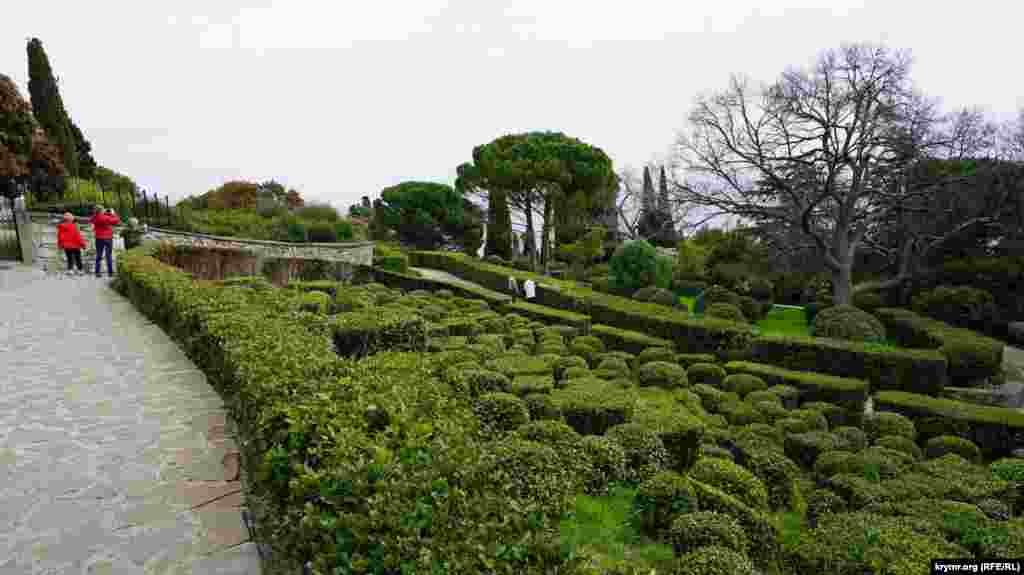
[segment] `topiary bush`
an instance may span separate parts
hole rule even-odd
[[[859,451],[867,447],[868,441],[867,435],[860,427],[844,426],[838,426],[833,429],[833,433],[839,438],[842,443],[841,448],[850,451]]]
[[[710,363],[696,363],[691,365],[686,371],[687,378],[690,383],[695,385],[700,384],[708,385],[716,388],[720,387],[726,376],[726,372],[721,366]]]
[[[673,575],[755,575],[757,572],[753,563],[747,556],[721,545],[709,545],[683,555],[677,559]]]
[[[615,290],[624,290],[632,293],[643,287],[655,285],[657,272],[657,251],[651,244],[644,240],[633,240],[620,245],[615,251],[609,262],[609,269],[610,287]]]
[[[933,459],[941,457],[949,453],[954,453],[973,463],[981,463],[981,452],[977,445],[969,440],[957,436],[945,435],[930,438],[925,444],[924,450],[926,458]]]
[[[627,481],[634,483],[641,483],[647,479],[668,468],[670,458],[669,454],[661,440],[656,433],[639,424],[625,423],[611,428],[607,432],[607,437],[618,444],[625,452],[627,464]]]
[[[715,303],[707,306],[705,313],[708,317],[712,317],[735,322],[746,323],[747,319],[739,307],[728,303]]]
[[[907,438],[913,441],[917,434],[915,426],[912,420],[900,414],[892,412],[876,412],[866,417],[865,415],[862,426],[872,441],[885,436],[899,436]]]
[[[875,440],[874,445],[905,453],[917,460],[923,458],[923,451],[913,440],[905,436],[893,435],[879,437]]]
[[[738,464],[724,459],[714,458],[698,459],[689,472],[689,476],[698,481],[715,487],[735,497],[753,509],[768,510],[768,492],[763,483],[750,471]]]
[[[638,516],[641,531],[653,537],[657,537],[669,530],[675,517],[679,515],[699,511],[699,506],[696,490],[688,478],[671,471],[662,471],[643,481],[638,488],[634,501],[634,508]]]
[[[833,434],[822,431],[811,431],[803,433],[787,434],[784,443],[786,455],[801,465],[806,468],[812,468],[816,460],[821,453],[838,450],[845,447],[839,438]]]
[[[308,225],[307,229],[308,241],[312,243],[334,243],[338,241],[338,233],[335,224],[327,222],[313,222]]]
[[[551,396],[568,424],[583,435],[602,435],[608,429],[628,421],[634,410],[635,398],[630,391],[597,379],[587,378],[574,380],[568,387],[554,391]]]
[[[952,287],[948,286],[938,286],[931,290],[919,293],[912,298],[911,307],[914,311],[949,324],[961,327],[978,329],[986,324],[996,323],[999,314],[992,294],[983,289],[967,286]]]
[[[752,392],[768,390],[768,384],[762,379],[753,375],[740,373],[726,376],[722,381],[721,385],[722,389],[737,393],[742,398],[744,398]]]
[[[523,396],[523,400],[528,410],[531,421],[556,420],[562,421],[562,417],[560,409],[555,404],[550,395],[546,393],[534,393]]]
[[[830,307],[820,311],[813,320],[812,334],[816,337],[820,337],[858,341],[877,341],[885,339],[885,329],[881,321],[867,312],[853,306],[844,304]]]
[[[632,295],[632,299],[638,301],[654,303],[671,307],[675,307],[679,302],[678,298],[672,291],[655,286],[648,286],[639,289]]]
[[[584,358],[577,356],[564,356],[554,363],[554,375],[557,380],[565,379],[566,371],[572,367],[587,369],[589,374],[589,371],[586,360]]]
[[[642,365],[638,371],[638,381],[641,386],[657,387],[668,389],[673,389],[687,386],[688,382],[686,370],[676,364],[662,361],[652,361]]]
[[[613,484],[627,481],[629,477],[626,454],[621,446],[607,437],[590,435],[582,438],[580,447],[589,464],[590,475],[584,479],[584,489],[591,494],[599,494],[607,492],[608,488]]]
[[[598,377],[605,379],[615,379],[619,377],[629,377],[631,371],[627,363],[622,359],[614,357],[607,357],[600,361],[594,373]]]
[[[581,479],[575,476],[572,469],[567,467],[563,458],[554,448],[535,442],[513,437],[490,443],[483,453],[474,475],[479,483],[523,504],[549,514],[560,514],[568,511],[571,498],[581,484]]]
[[[737,308],[740,306],[740,296],[736,293],[726,288],[719,285],[713,285],[705,290],[702,294],[705,307],[706,308],[718,303],[724,303],[729,304]]]
[[[757,322],[765,318],[770,308],[768,303],[763,304],[750,296],[740,296],[740,303],[739,308],[743,316],[751,322]]]
[[[529,421],[529,411],[524,402],[517,396],[502,392],[495,392],[481,395],[474,404],[474,411],[484,428],[495,432],[510,431]]]
[[[1009,457],[1007,458],[1002,458],[991,463],[989,467],[992,477],[1005,481],[1009,481],[1024,484],[1024,458]]]
[[[671,363],[678,363],[676,353],[667,347],[649,347],[642,350],[636,357],[636,362],[639,366],[652,361],[659,361]]]
[[[712,511],[698,511],[679,515],[671,523],[668,534],[668,538],[674,550],[679,556],[703,548],[715,545],[729,549],[745,556],[749,547],[749,542],[745,533],[738,521],[727,515]]]
[[[723,391],[717,388],[704,383],[700,383],[690,387],[694,393],[700,397],[703,408],[711,413],[719,413],[722,408],[725,404],[739,401],[739,397],[735,393]],[[688,379],[691,374],[688,373]]]

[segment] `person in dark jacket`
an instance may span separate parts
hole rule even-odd
[[[69,275],[75,270],[80,274],[84,273],[81,252],[86,246],[85,242],[75,222],[74,217],[71,213],[65,213],[63,217],[64,222],[58,225],[58,247],[64,250],[66,255]]]
[[[120,220],[113,209],[105,209],[101,206],[97,206],[95,212],[90,221],[93,226],[96,246],[95,274],[97,278],[101,276],[101,260],[105,254],[108,277],[113,277],[112,251],[113,247],[113,226],[121,224]]]

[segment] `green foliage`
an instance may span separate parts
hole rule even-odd
[[[917,432],[913,421],[907,417],[898,413],[883,411],[881,412],[876,412],[864,418],[863,424],[863,428],[872,441],[885,436],[897,436],[906,438],[912,440],[916,438]],[[877,403],[875,408],[878,409]]]
[[[582,435],[601,435],[608,429],[627,421],[632,414],[636,398],[628,391],[597,379],[573,379],[568,387],[552,392],[552,399],[562,412],[566,422]]]
[[[686,280],[699,280],[705,276],[705,264],[708,254],[708,250],[703,246],[697,244],[691,240],[683,240],[678,243],[677,248],[677,252],[674,270],[675,279],[677,283]]]
[[[747,319],[742,312],[737,306],[727,303],[714,303],[708,305],[705,312],[708,317],[713,317],[735,322],[746,323]]]
[[[703,299],[705,306],[710,307],[711,305],[720,303],[729,304],[738,308],[740,304],[740,296],[734,292],[720,285],[712,285],[703,292]]]
[[[698,460],[690,471],[689,476],[698,481],[715,487],[731,495],[753,509],[768,510],[768,492],[761,480],[745,468],[731,461],[723,459],[710,458]]]
[[[739,523],[733,518],[727,515],[712,511],[697,511],[679,515],[672,522],[669,535],[674,550],[677,554],[681,555],[714,545],[734,551],[745,557],[749,546],[746,535]]]
[[[948,453],[954,453],[973,463],[980,463],[981,459],[981,453],[977,445],[970,441],[957,436],[945,435],[930,438],[925,444],[925,456],[930,459],[942,457]]]
[[[691,384],[705,384],[714,387],[720,387],[726,376],[726,372],[721,366],[711,363],[696,363],[689,366],[686,371],[687,377]]]
[[[617,290],[627,291],[631,293],[643,287],[651,286],[656,284],[658,269],[657,252],[654,246],[643,240],[635,240],[626,243],[617,248],[609,263],[611,287]]]
[[[844,449],[850,451],[859,451],[867,447],[868,441],[867,435],[860,427],[846,426],[835,426],[833,429],[833,434],[838,437],[841,442],[840,449]]]
[[[723,379],[721,385],[724,390],[737,393],[741,398],[745,398],[749,393],[758,391],[767,390],[768,386],[764,380],[754,375],[740,373],[736,373],[727,376]]]
[[[409,265],[409,261],[408,256],[401,254],[383,256],[379,260],[379,264],[382,269],[399,273],[403,273],[407,272]]]
[[[634,506],[637,512],[641,529],[650,536],[659,536],[666,533],[672,525],[675,517],[681,514],[687,514],[700,510],[696,491],[688,478],[669,471],[663,471],[655,474],[643,481],[637,490]]]
[[[885,339],[885,327],[877,318],[866,312],[851,305],[837,305],[825,309],[816,315],[813,325],[813,336],[859,341],[879,341]]]
[[[667,469],[670,458],[669,454],[661,440],[656,433],[642,425],[631,423],[624,423],[610,428],[607,432],[607,437],[619,445],[625,453],[627,464],[627,480],[632,483],[641,483],[659,472]]]
[[[671,307],[677,306],[678,300],[677,296],[672,291],[655,286],[647,286],[636,291],[632,296],[634,300],[639,301],[654,303]]]
[[[350,241],[354,239],[355,235],[355,230],[351,222],[347,220],[343,220],[336,223],[334,227],[335,233],[339,241]]]
[[[1024,484],[1024,459],[1012,457],[1007,457],[992,462],[989,466],[992,476],[1001,480],[1014,482]]]
[[[662,361],[652,361],[643,364],[638,371],[638,380],[641,386],[649,386],[670,389],[688,386],[687,374],[685,369],[675,364]]]
[[[495,431],[512,431],[529,420],[529,412],[524,402],[514,395],[500,392],[482,394],[474,405],[474,411],[485,428]]]
[[[309,241],[315,243],[333,243],[338,241],[337,231],[332,223],[324,222],[313,222],[307,229],[307,236]]]
[[[753,564],[748,557],[725,546],[715,544],[703,547],[680,556],[677,560],[678,568],[672,572],[676,575],[753,575],[757,573]]]
[[[594,494],[605,493],[611,486],[628,480],[628,473],[626,467],[627,462],[625,452],[619,444],[604,436],[589,435],[581,438],[580,447],[590,465],[589,470],[590,474],[585,480],[585,489],[587,493]]]
[[[322,222],[335,223],[339,221],[341,217],[336,208],[327,203],[308,203],[294,210],[294,214],[297,218],[311,222]]]
[[[460,236],[467,224],[462,195],[446,184],[410,181],[386,188],[381,193],[381,200],[377,208],[381,220],[386,227],[396,231],[401,242],[422,249],[434,249]]]
[[[899,451],[908,454],[916,460],[923,458],[923,452],[919,446],[909,437],[897,435],[885,435],[877,438],[874,443],[875,445],[896,451]]]
[[[40,40],[32,37],[27,45],[29,76],[28,87],[32,105],[33,115],[50,139],[62,152],[63,165],[67,172],[75,176],[79,176],[79,152],[72,124],[60,95],[56,78]]]
[[[955,326],[978,329],[988,323],[995,322],[999,316],[993,295],[984,289],[968,286],[951,287],[947,286],[938,286],[931,290],[922,292],[914,296],[910,307],[916,312]]]

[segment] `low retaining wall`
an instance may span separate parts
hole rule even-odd
[[[374,242],[318,243],[291,243],[226,237],[182,232],[150,227],[144,238],[148,240],[165,241],[178,245],[243,251],[251,253],[256,259],[299,259],[344,262],[355,265],[372,265]]]

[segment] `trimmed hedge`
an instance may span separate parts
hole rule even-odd
[[[484,300],[493,307],[499,308],[513,301],[513,297],[493,291],[470,286],[452,283],[430,278],[415,276],[375,267],[372,271],[374,280],[389,287],[407,291],[420,290],[425,290],[439,293],[445,290],[450,298],[453,294],[460,297]]]
[[[747,374],[759,377],[771,386],[786,385],[800,389],[800,403],[820,401],[836,404],[852,412],[861,412],[868,395],[869,386],[866,381],[803,371],[795,371],[774,366],[751,362],[736,361],[727,363],[724,369],[730,374]]]
[[[946,357],[937,350],[921,349],[893,349],[873,347],[869,344],[799,336],[782,336],[764,335],[753,341],[752,357],[755,362],[777,365],[789,369],[822,373],[843,377],[856,378],[870,382],[873,390],[899,390],[938,395],[948,381]]]
[[[665,347],[670,348],[674,347],[674,343],[669,340],[654,337],[643,333],[622,329],[600,324],[591,325],[590,333],[600,338],[607,348],[624,351],[635,355],[650,347]]]
[[[1000,372],[1003,361],[1004,344],[970,330],[951,326],[940,321],[925,317],[908,310],[892,308],[879,308],[874,313],[886,327],[888,333],[902,345],[907,346],[936,348],[947,359],[949,380],[956,386],[968,386],[976,380],[994,376]],[[915,391],[909,388],[904,391]]]
[[[988,458],[1006,455],[1021,444],[1020,440],[1024,433],[1024,414],[1014,409],[977,405],[904,392],[888,391],[874,394],[875,409],[899,412],[913,420],[922,440],[946,434],[951,430],[975,443]]]
[[[590,329],[590,318],[585,315],[521,301],[515,301],[505,305],[503,309],[507,313],[514,313],[549,324],[563,324],[572,326],[584,334],[588,334]]]

